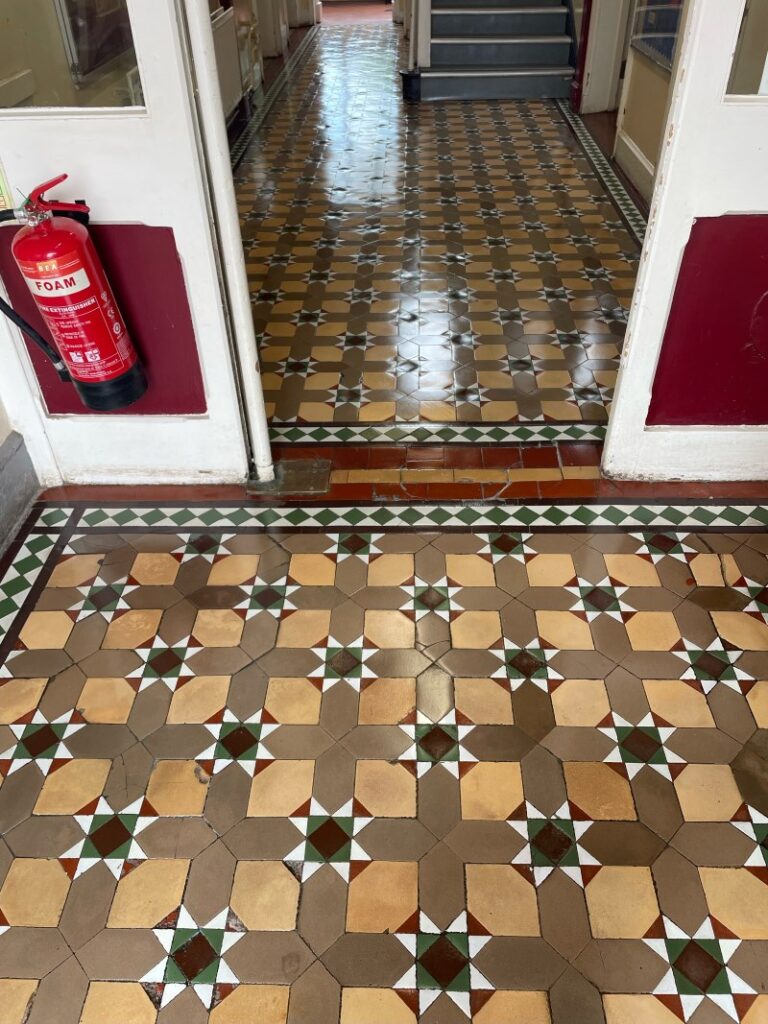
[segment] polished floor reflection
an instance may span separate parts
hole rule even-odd
[[[325,25],[312,52],[282,96],[237,170],[237,185],[269,413],[275,424],[606,422],[637,266],[638,246],[555,104],[547,102],[481,102],[403,106],[399,93],[400,38],[392,24]]]

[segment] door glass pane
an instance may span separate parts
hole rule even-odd
[[[728,90],[730,95],[768,95],[768,0],[747,0],[736,50]]]
[[[126,0],[0,0],[0,109],[52,107],[127,107],[144,105]]]
[[[640,0],[636,4],[631,40],[631,46],[655,62],[668,70],[672,70],[681,22],[683,0]]]

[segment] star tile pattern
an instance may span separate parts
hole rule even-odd
[[[468,436],[464,431],[598,424],[607,420],[638,265],[640,218],[614,178],[606,185],[605,166],[597,177],[595,154],[553,101],[403,105],[397,71],[402,62],[401,40],[390,24],[360,24],[321,30],[319,41],[294,77],[237,168],[236,186],[268,412],[278,438],[321,439],[320,429],[354,432],[329,436],[397,441],[396,429],[437,428],[443,441]]]
[[[632,1021],[754,1024],[765,1014],[768,953],[768,636],[762,596],[768,582],[768,544],[764,531],[666,529],[658,515],[645,514],[646,528],[592,530],[586,523],[558,526],[553,505],[547,530],[517,530],[512,507],[482,530],[473,522],[425,528],[424,507],[404,507],[371,529],[350,524],[343,509],[309,508],[287,526],[272,509],[84,509],[60,516],[41,509],[38,530],[68,529],[41,568],[27,605],[9,626],[0,673],[0,997],[11,1024],[110,1022],[109,1013],[142,1024],[255,1020],[278,1024],[526,1022],[608,1024]],[[120,594],[119,602],[82,600],[103,585]]]

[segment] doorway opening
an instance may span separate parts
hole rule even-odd
[[[251,123],[233,149],[234,178],[265,406],[273,442],[456,443],[603,442],[646,228],[643,195],[565,100],[480,100],[404,104],[398,78],[408,50],[389,4],[325,3],[323,24],[306,33],[307,43],[264,118]],[[600,52],[617,67],[609,105],[621,103],[622,69],[640,6],[627,2],[615,50]],[[585,48],[604,15],[597,0],[579,11]],[[588,67],[591,84],[599,69],[595,59]]]
[[[664,131],[671,102],[674,61],[685,8],[685,0],[666,0],[665,4],[643,0],[585,0],[580,42],[579,66],[572,94],[572,106],[575,113],[580,114],[588,130],[622,182],[642,210],[647,214],[652,195]]]
[[[323,21],[328,24],[345,24],[363,22],[376,22],[391,21],[393,14],[393,4],[384,0],[323,0]]]

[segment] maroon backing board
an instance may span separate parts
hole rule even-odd
[[[94,415],[149,414],[197,414],[206,412],[206,399],[184,276],[172,228],[141,225],[93,224],[89,228],[129,330],[146,370],[149,384],[146,394],[130,407],[114,413]],[[33,299],[13,260],[10,244],[18,227],[5,225],[0,231],[0,275],[8,291],[12,306],[46,337],[50,337]],[[31,343],[27,344],[48,412],[55,414],[68,413],[95,414],[83,406],[73,387],[61,381],[46,358]]]

